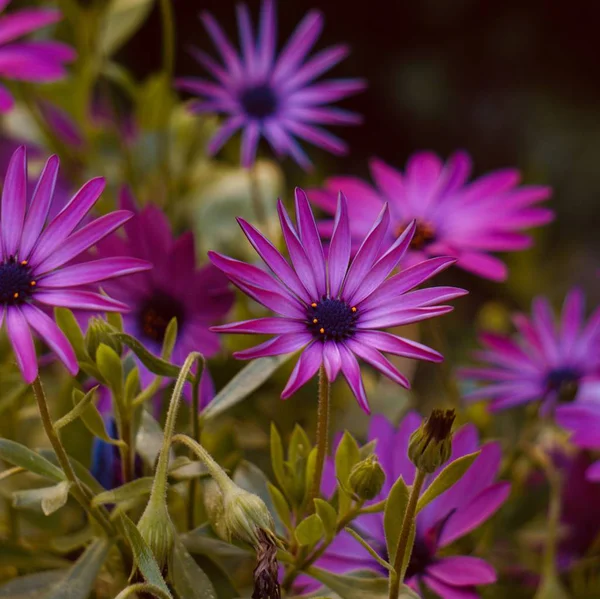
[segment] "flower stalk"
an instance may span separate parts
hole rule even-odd
[[[313,511],[313,500],[319,496],[324,465],[328,449],[328,443],[330,412],[330,384],[326,376],[323,365],[321,365],[319,372],[319,390],[318,401],[317,424],[317,453],[314,477],[311,486],[310,492],[308,498],[308,507],[309,511]]]

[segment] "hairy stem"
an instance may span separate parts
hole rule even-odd
[[[199,419],[200,397],[200,381],[202,372],[200,368],[205,368],[204,361],[198,360],[199,364],[196,376],[192,388],[191,416],[192,428],[192,438],[198,443],[200,443],[200,424]],[[188,498],[188,528],[191,530],[195,528],[195,500],[198,483],[198,478],[192,478],[189,483]],[[191,448],[190,451],[193,455]]]
[[[314,477],[312,482],[307,506],[309,511],[314,511],[313,500],[319,496],[324,465],[328,448],[329,423],[330,411],[330,384],[326,376],[323,365],[321,365],[319,372],[319,387],[318,402],[317,425],[317,453]]]

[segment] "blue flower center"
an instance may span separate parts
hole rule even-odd
[[[308,308],[308,320],[307,322],[309,330],[316,338],[326,341],[331,340],[340,341],[350,337],[356,332],[356,323],[358,316],[358,311],[356,307],[352,307],[343,301],[337,299],[323,298],[321,301],[312,303]]]
[[[271,86],[267,84],[261,84],[244,89],[241,93],[239,99],[245,113],[249,116],[261,120],[273,115],[277,112],[279,103],[277,95]]]
[[[0,264],[0,305],[17,305],[22,303],[31,297],[34,288],[36,284],[33,278],[31,270],[26,261],[18,262],[13,255]]]
[[[571,367],[562,367],[550,371],[546,377],[546,388],[548,392],[557,392],[559,401],[567,403],[574,400],[577,394],[579,383],[581,376],[577,370]]]
[[[142,331],[145,336],[153,340],[161,343],[164,339],[167,328],[173,318],[177,319],[178,326],[180,331],[184,320],[185,312],[182,303],[176,298],[161,292],[157,292],[154,296],[147,301],[139,313],[139,324]]]

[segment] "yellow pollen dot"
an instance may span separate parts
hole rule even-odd
[[[19,293],[17,292],[15,292],[13,296],[14,299],[18,299],[19,297]]]
[[[356,307],[352,307],[351,310],[354,314],[355,313],[357,312],[357,308]]]
[[[27,260],[23,260],[22,262],[21,260],[21,264],[22,266],[26,266],[28,263],[28,261]]]
[[[31,281],[30,284],[30,286],[34,287],[36,285],[36,281]]]
[[[317,303],[313,302],[311,305],[311,307],[315,308],[317,307]]]
[[[320,328],[320,333],[323,334],[325,333],[325,329],[324,328]]]
[[[313,324],[317,324],[318,323],[318,319],[314,318],[313,320]]]

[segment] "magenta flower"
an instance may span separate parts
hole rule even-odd
[[[135,217],[125,226],[126,238],[111,236],[98,247],[101,256],[126,255],[149,261],[154,265],[153,270],[122,279],[116,284],[108,283],[102,286],[112,295],[131,306],[131,311],[124,318],[125,331],[138,338],[152,353],[160,354],[166,329],[174,316],[178,322],[178,337],[172,356],[173,363],[182,364],[190,352],[199,351],[207,358],[216,354],[220,348],[220,342],[217,334],[209,330],[210,326],[224,317],[233,304],[234,296],[221,272],[209,264],[197,269],[195,263],[194,236],[190,231],[174,239],[167,217],[159,208],[149,205],[139,212],[130,193],[123,189],[119,204],[135,213]],[[140,363],[140,373],[144,384],[150,383],[153,376]]]
[[[0,234],[0,327],[5,317],[8,333],[19,367],[26,382],[31,383],[39,373],[31,330],[35,331],[63,362],[72,374],[78,373],[78,366],[73,349],[54,321],[40,307],[54,306],[97,311],[126,311],[128,306],[114,299],[86,289],[91,284],[151,268],[146,261],[120,256],[68,265],[75,259],[105,236],[126,222],[132,215],[127,211],[119,211],[108,214],[79,227],[82,221],[98,199],[105,186],[103,178],[92,179],[83,186],[63,209],[46,225],[58,173],[59,160],[55,155],[48,159],[29,204],[27,200],[27,167],[25,147],[21,146],[12,156],[4,182],[2,194]]]
[[[75,59],[75,53],[72,48],[59,42],[49,41],[14,42],[17,38],[40,29],[58,21],[62,18],[60,12],[50,9],[38,9],[30,8],[0,17],[0,78],[34,82],[49,82],[63,78],[66,73],[63,65]],[[14,103],[13,97],[4,86],[0,84],[0,112],[6,112],[10,110]],[[0,0],[0,13],[4,10],[11,0]]]
[[[495,482],[501,464],[501,449],[498,443],[487,443],[480,447],[476,427],[467,424],[455,433],[450,461],[481,449],[481,452],[461,480],[424,508],[417,517],[414,549],[407,569],[405,582],[417,592],[422,584],[444,599],[477,599],[475,587],[496,582],[495,570],[486,562],[478,557],[449,555],[445,548],[475,529],[492,516],[507,499],[511,488],[509,482]],[[416,469],[407,456],[410,435],[421,424],[421,417],[413,411],[405,416],[397,431],[384,417],[376,416],[371,423],[368,440],[377,440],[375,451],[386,474],[386,482],[375,502],[386,498],[396,480],[401,476],[408,485],[412,485]],[[348,533],[342,531],[316,565],[332,572],[342,573],[368,569],[386,576],[388,572]],[[351,524],[384,559],[388,560],[382,513],[361,515]],[[329,459],[324,478],[329,485],[325,493],[333,493],[336,481],[333,460]],[[424,489],[428,486],[439,471],[427,477]]]
[[[487,384],[466,395],[466,400],[491,399],[490,409],[497,410],[536,400],[542,400],[544,411],[552,410],[559,401],[563,402],[578,399],[586,384],[600,378],[600,307],[596,310],[587,323],[583,326],[584,298],[580,290],[572,290],[565,299],[560,326],[556,328],[552,311],[546,298],[538,297],[533,302],[531,319],[522,314],[517,314],[513,320],[520,336],[515,339],[492,333],[482,333],[480,340],[485,349],[473,355],[486,366],[464,369],[460,373],[462,378],[473,379]]]
[[[417,229],[404,265],[409,265],[428,257],[444,255],[456,257],[459,268],[499,282],[507,277],[507,266],[490,252],[521,250],[531,245],[531,238],[522,232],[525,228],[543,225],[553,219],[552,210],[535,206],[550,196],[551,189],[540,186],[519,186],[519,171],[509,169],[493,172],[467,184],[471,169],[471,160],[465,152],[456,152],[445,164],[432,152],[420,152],[409,158],[404,174],[375,158],[369,163],[375,186],[350,175],[327,179],[324,189],[310,191],[315,203],[332,215],[335,211],[337,194],[340,189],[348,196],[350,218],[354,244],[358,243],[385,202],[389,202],[391,226],[388,236],[390,242],[414,219],[417,223]],[[323,234],[331,234],[333,221],[327,221],[321,224]]]
[[[213,17],[207,12],[202,13],[201,18],[223,61],[222,67],[203,52],[194,50],[194,56],[214,78],[214,82],[196,78],[183,78],[178,81],[179,87],[204,98],[192,104],[192,110],[198,113],[215,112],[228,115],[225,123],[210,142],[208,148],[211,154],[216,153],[238,129],[243,129],[241,159],[243,166],[250,167],[254,162],[260,136],[265,138],[278,156],[289,155],[305,169],[311,168],[311,162],[295,139],[297,137],[338,155],[347,153],[347,145],[318,125],[347,125],[361,123],[360,115],[326,105],[365,89],[365,82],[357,79],[338,79],[314,84],[315,79],[329,70],[347,56],[349,49],[343,44],[321,51],[308,61],[307,56],[320,35],[323,25],[323,17],[319,12],[311,11],[298,26],[277,58],[276,53],[276,20],[274,0],[263,0],[259,30],[255,40],[247,5],[238,4],[238,21],[241,44],[241,57]]]
[[[281,227],[291,260],[291,265],[261,233],[243,219],[238,219],[241,228],[270,271],[211,252],[209,257],[243,292],[275,312],[278,316],[240,322],[212,328],[221,332],[275,334],[273,338],[253,348],[235,353],[236,358],[247,359],[303,351],[281,396],[287,398],[314,376],[322,364],[329,381],[334,381],[341,370],[362,408],[368,412],[368,404],[356,356],[362,359],[402,386],[409,388],[409,382],[381,352],[436,362],[443,360],[439,353],[419,343],[378,330],[428,319],[451,311],[453,307],[437,304],[466,294],[464,290],[451,287],[433,287],[414,291],[416,287],[453,263],[453,258],[436,258],[418,264],[392,277],[388,278],[408,248],[416,227],[412,222],[390,247],[384,243],[390,220],[387,205],[383,208],[351,263],[351,242],[346,198],[340,194],[332,240],[326,260],[314,218],[305,193],[298,188],[295,195],[297,227],[293,225],[281,201],[277,204]]]

